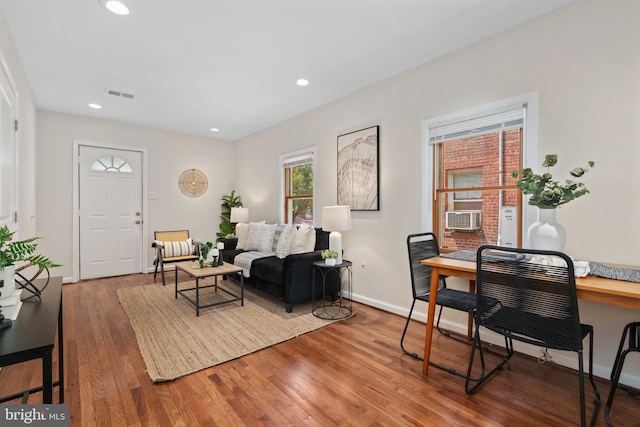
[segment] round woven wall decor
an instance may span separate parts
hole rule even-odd
[[[198,197],[202,195],[206,192],[208,185],[208,181],[206,175],[201,171],[197,169],[187,169],[179,176],[179,187],[182,193],[189,197]]]

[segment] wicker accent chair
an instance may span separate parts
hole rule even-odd
[[[476,324],[504,336],[507,353],[497,365],[472,385],[470,378],[476,350],[482,354],[481,341],[476,328],[465,386],[466,393],[472,394],[488,379],[505,365],[514,353],[513,340],[545,348],[577,352],[578,359],[581,425],[586,426],[583,348],[583,340],[589,335],[589,378],[595,395],[593,421],[597,415],[600,405],[600,395],[593,378],[593,326],[580,323],[573,262],[568,256],[560,252],[484,245],[477,250],[477,272],[476,287],[477,297]],[[500,303],[492,307],[482,304],[482,298],[495,298]]]
[[[175,231],[155,231],[152,246],[156,251],[154,262],[155,267],[154,272],[154,281],[160,268],[163,286],[165,283],[165,275],[164,264],[193,260],[198,260],[200,255],[199,250],[199,244],[190,239],[188,230],[179,230]]]
[[[404,346],[404,341],[410,322],[416,301],[430,302],[431,267],[421,264],[422,260],[440,256],[439,247],[436,236],[430,232],[415,234],[407,236],[407,244],[409,260],[413,300],[406,322],[400,343],[403,352],[419,360],[424,359],[415,352],[408,351]],[[445,278],[441,276],[436,304],[440,307],[436,323],[436,327],[440,333],[446,336],[468,344],[467,340],[452,336],[448,331],[441,329],[439,324],[443,308],[445,307],[473,314],[476,306],[476,294],[449,288],[447,288]],[[431,365],[464,378],[467,376],[464,372],[458,372],[453,368],[447,367],[430,361]]]

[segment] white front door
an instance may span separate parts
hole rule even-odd
[[[115,276],[142,272],[142,152],[86,146],[79,146],[79,206],[80,240],[80,279]]]

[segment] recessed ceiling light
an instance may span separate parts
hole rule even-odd
[[[95,103],[92,103],[88,104],[89,107],[93,109],[100,109],[103,107],[100,105]]]
[[[129,8],[122,2],[118,0],[100,0],[106,8],[113,13],[120,15],[128,15],[130,12]]]
[[[296,80],[296,84],[299,86],[307,86],[309,83],[310,82],[306,79],[301,79],[303,78]]]
[[[211,128],[210,130],[213,132],[218,132],[221,131],[217,128]]]

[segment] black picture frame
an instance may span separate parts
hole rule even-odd
[[[337,136],[337,205],[348,205],[352,211],[379,211],[379,127],[378,125]]]

